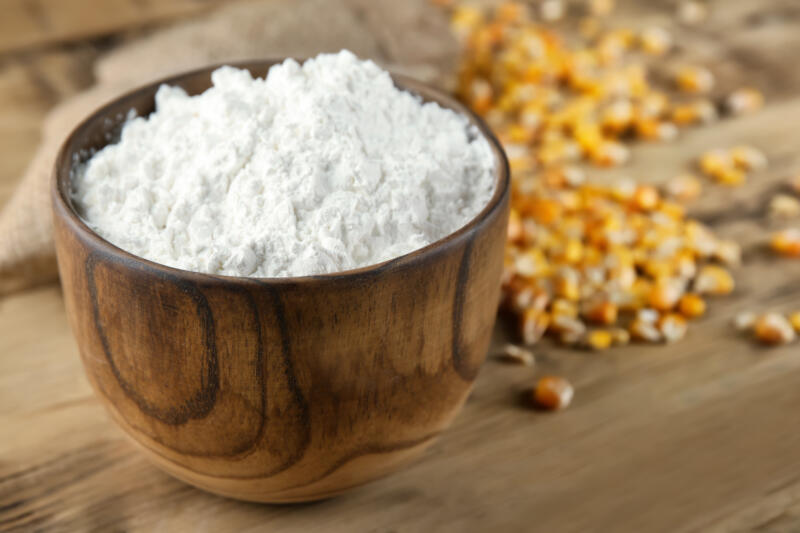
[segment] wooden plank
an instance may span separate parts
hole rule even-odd
[[[121,30],[199,13],[221,2],[217,0],[105,0],[101,2],[94,0],[0,0],[0,53],[59,42],[69,41],[114,33]]]

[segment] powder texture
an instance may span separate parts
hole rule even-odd
[[[361,61],[345,50],[337,54],[321,55],[300,65],[291,59],[273,67],[265,79],[253,79],[248,71],[223,66],[212,74],[213,87],[192,98],[179,88],[162,85],[156,94],[156,111],[147,117],[132,117],[123,127],[119,142],[104,148],[74,171],[72,195],[82,217],[99,235],[128,252],[165,265],[199,272],[252,277],[286,277],[336,272],[373,264],[413,251],[454,232],[476,215],[487,203],[494,189],[493,158],[488,142],[461,115],[397,89],[388,74],[370,61]]]

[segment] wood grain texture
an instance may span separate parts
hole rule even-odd
[[[497,188],[493,199],[477,218],[458,232],[421,250],[376,266],[340,274],[287,279],[259,280],[194,274],[146,262],[117,249],[91,232],[71,210],[69,179],[76,156],[101,148],[132,107],[143,116],[153,110],[158,82],[120,98],[94,114],[68,138],[57,159],[53,193],[57,256],[67,309],[89,379],[115,419],[155,462],[172,474],[202,488],[241,499],[274,502],[320,499],[386,474],[417,455],[447,426],[463,403],[488,349],[498,299],[509,197],[507,164],[498,144],[483,124],[470,117],[491,140],[497,168]],[[166,81],[196,95],[209,87],[212,67]],[[431,101],[466,112],[459,104],[419,83],[398,76],[397,83]],[[272,62],[241,65],[261,77]]]
[[[169,19],[199,13],[221,2],[212,0],[0,0],[0,53],[59,42],[90,38]]]
[[[269,506],[246,504],[210,495],[165,475],[132,447],[93,394],[84,374],[58,286],[0,299],[0,531],[315,531],[401,533],[426,531],[689,532],[800,532],[800,436],[795,428],[800,401],[798,344],[768,351],[730,332],[728,319],[740,309],[789,309],[800,306],[799,264],[776,259],[764,251],[766,201],[789,173],[800,170],[795,124],[800,120],[800,70],[791,67],[800,53],[800,10],[795,0],[737,1],[711,0],[712,20],[698,29],[671,26],[672,2],[621,0],[613,24],[638,26],[657,22],[675,30],[680,47],[674,60],[686,57],[708,61],[718,77],[720,90],[753,83],[768,92],[765,112],[692,131],[670,145],[636,145],[631,166],[619,172],[660,183],[686,166],[703,148],[747,141],[768,151],[771,168],[737,190],[713,187],[692,210],[725,236],[738,239],[745,247],[745,265],[736,272],[737,290],[731,297],[715,300],[708,313],[680,344],[660,347],[631,347],[604,354],[565,351],[546,344],[538,349],[535,370],[486,362],[461,413],[417,463],[387,478],[337,498],[311,505]],[[554,415],[529,411],[519,400],[539,373],[560,373],[576,384],[576,399],[570,410]],[[24,140],[0,146],[4,154],[27,148]],[[507,339],[505,323],[495,330],[494,349]]]

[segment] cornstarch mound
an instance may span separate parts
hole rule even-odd
[[[300,64],[291,59],[271,68],[266,79],[253,79],[248,71],[223,66],[212,74],[213,87],[193,98],[177,87],[161,86],[156,94],[156,111],[147,117],[132,118],[124,125],[119,142],[104,148],[73,172],[73,198],[81,216],[96,233],[128,252],[165,265],[198,272],[253,277],[283,277],[329,273],[370,265],[411,252],[456,231],[482,210],[494,192],[493,157],[489,144],[465,117],[396,88],[390,76],[371,61],[361,61],[348,51],[320,56]]]

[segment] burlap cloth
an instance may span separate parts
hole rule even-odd
[[[55,107],[44,121],[41,144],[21,179],[20,185],[0,215],[0,295],[53,280],[57,274],[54,254],[49,197],[51,171],[57,150],[74,125],[96,108],[126,90],[163,76],[213,63],[249,59],[288,56],[300,57],[347,48],[362,57],[374,59],[386,67],[434,83],[443,84],[447,70],[456,62],[457,46],[450,36],[445,15],[425,0],[262,0],[233,3],[197,20],[176,25],[117,48],[100,59],[95,66],[96,85]]]

